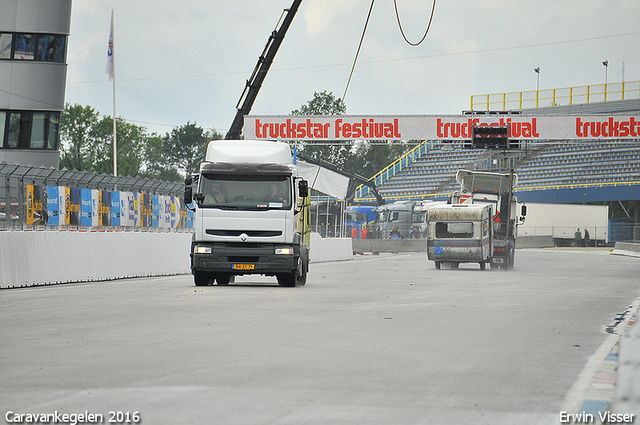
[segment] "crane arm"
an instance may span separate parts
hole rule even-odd
[[[302,0],[294,0],[292,6],[284,11],[284,18],[279,21],[280,27],[276,26],[276,30],[272,32],[267,43],[249,80],[247,80],[244,90],[236,106],[237,112],[233,122],[224,139],[231,140],[240,139],[242,131],[244,118],[250,111],[270,67]]]

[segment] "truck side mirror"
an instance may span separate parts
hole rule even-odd
[[[305,180],[300,180],[298,185],[298,189],[299,197],[304,198],[306,198],[309,194],[308,182]]]
[[[526,205],[523,205],[521,209],[521,216],[526,216],[526,213],[527,209]]]
[[[184,204],[187,205],[192,203],[193,199],[192,191],[192,187],[191,186],[187,186],[185,187],[184,198]]]

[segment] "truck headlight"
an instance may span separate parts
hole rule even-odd
[[[212,252],[212,250],[211,246],[206,246],[198,245],[194,247],[194,253],[197,254],[211,254]]]
[[[294,253],[294,249],[291,247],[288,247],[284,248],[275,248],[275,254],[278,255],[293,255]]]

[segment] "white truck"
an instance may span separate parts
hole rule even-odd
[[[380,235],[381,239],[388,239],[392,238],[391,232],[393,227],[397,227],[400,238],[422,238],[426,236],[427,224],[427,213],[430,208],[436,205],[445,203],[428,200],[423,201],[397,201],[393,203],[382,205],[376,209],[377,217],[374,227]],[[415,234],[411,236],[411,229],[413,226]]]
[[[191,247],[191,269],[196,286],[205,286],[215,282],[219,285],[227,285],[239,275],[256,274],[275,276],[281,286],[292,287],[305,285],[309,264],[308,248],[301,236],[305,223],[299,224],[296,216],[301,213],[300,200],[308,196],[308,185],[306,181],[298,177],[289,145],[281,142],[242,140],[217,140],[209,142],[205,159],[198,173],[188,177],[185,182],[185,203],[194,202],[194,230]]]
[[[527,219],[525,224],[519,227],[518,232],[519,236],[538,237],[551,237],[554,246],[576,246],[575,236],[576,231],[580,229],[582,245],[595,246],[608,244],[609,210],[607,205],[556,204],[534,203],[527,203]],[[585,240],[585,229],[589,234],[589,241]]]
[[[519,202],[513,194],[513,188],[517,186],[517,175],[510,173],[495,173],[463,170],[459,170],[456,175],[456,180],[461,186],[460,190],[455,192],[451,198],[451,204],[475,204],[491,206],[493,243],[490,261],[492,268],[502,268],[509,270],[514,267],[517,226],[525,222],[526,206]],[[521,208],[517,207],[522,204]]]

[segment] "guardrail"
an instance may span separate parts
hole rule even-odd
[[[424,155],[436,145],[441,142],[438,140],[426,140],[393,162],[375,175],[369,180],[374,182],[378,187],[386,181],[408,166],[416,160]],[[356,187],[355,200],[361,200],[370,193],[370,187],[363,185]]]
[[[508,110],[525,109],[552,106],[569,105],[608,101],[635,99],[640,98],[640,81],[623,82],[580,86],[560,88],[488,94],[472,95],[470,106],[472,111]]]

